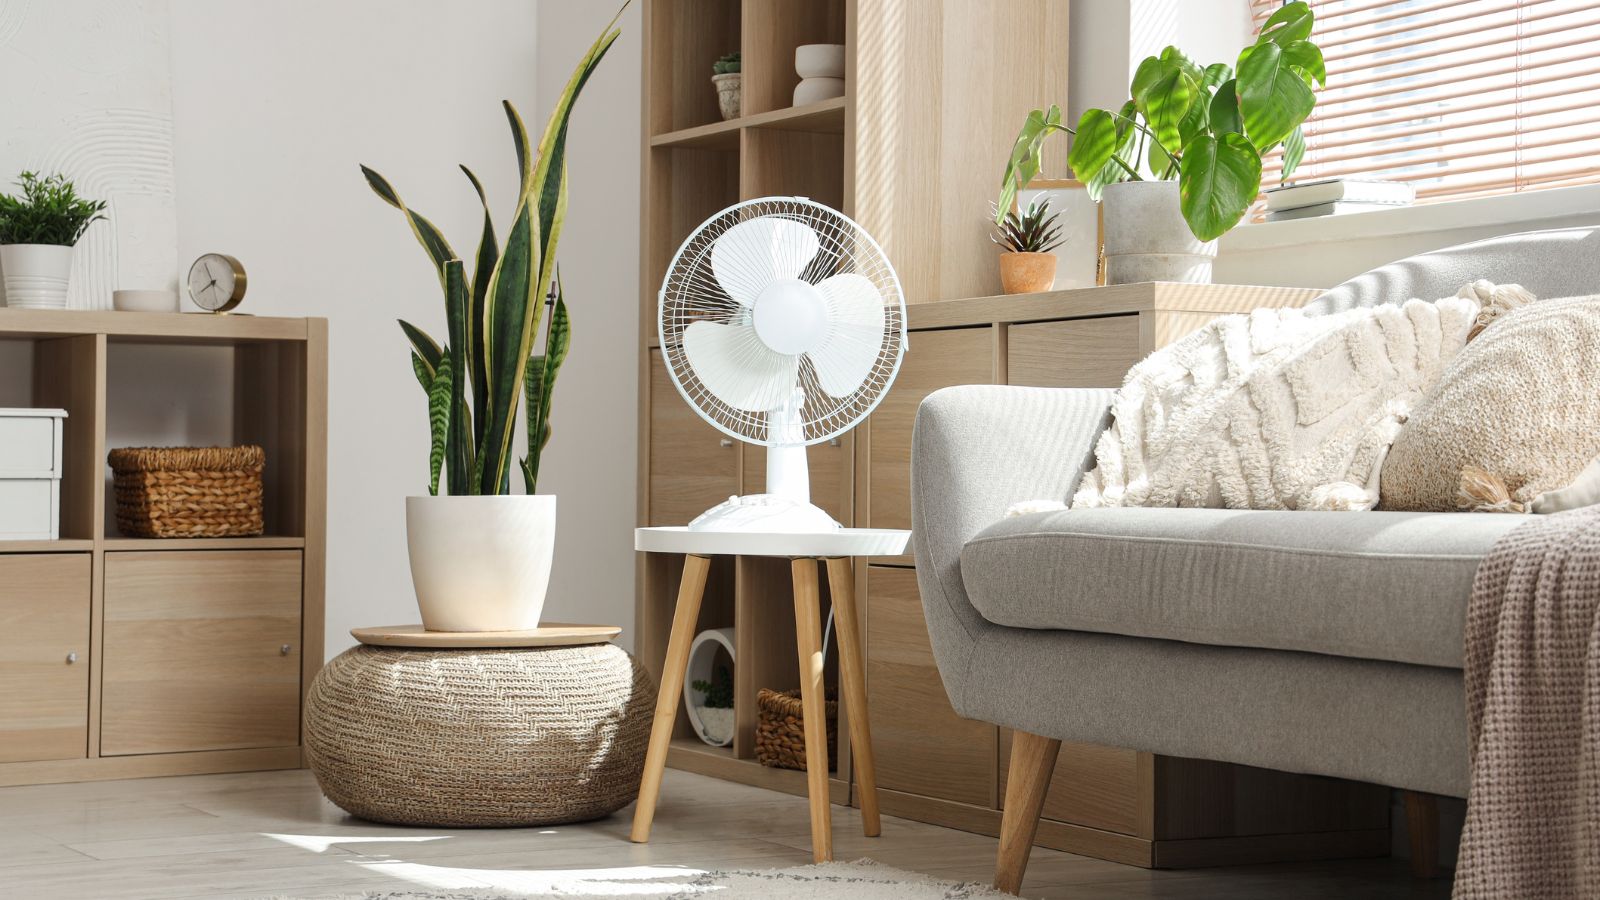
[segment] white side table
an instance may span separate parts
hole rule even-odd
[[[814,861],[821,862],[832,859],[819,585],[817,561],[826,561],[838,635],[841,689],[847,716],[865,836],[880,834],[874,763],[868,721],[861,638],[854,589],[853,557],[904,554],[911,532],[885,529],[850,529],[814,534],[738,532],[692,532],[683,527],[636,528],[635,550],[687,555],[673,620],[631,834],[633,842],[648,841],[710,562],[714,555],[783,557],[791,559]]]

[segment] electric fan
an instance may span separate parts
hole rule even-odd
[[[904,300],[899,282],[882,249],[861,226],[838,211],[802,197],[768,197],[736,204],[710,217],[690,235],[673,258],[659,295],[659,341],[672,380],[688,403],[717,429],[739,440],[768,447],[766,493],[730,498],[689,523],[691,531],[757,531],[798,533],[836,530],[842,526],[811,502],[805,446],[836,438],[863,420],[884,396],[897,372],[906,347]]]

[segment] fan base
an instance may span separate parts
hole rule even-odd
[[[816,505],[773,494],[756,494],[732,497],[692,520],[687,527],[690,531],[728,532],[809,533],[838,531],[842,526]]]

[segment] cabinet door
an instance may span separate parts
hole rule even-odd
[[[0,762],[81,758],[87,756],[91,561],[87,553],[0,556]]]
[[[1115,388],[1121,385],[1128,369],[1140,359],[1139,317],[1134,315],[1036,323],[1010,326],[1007,335],[1007,382],[1014,385],[1078,388]]]
[[[739,447],[737,443],[707,423],[683,398],[673,383],[659,350],[650,351],[649,525],[682,525],[739,491],[738,480]]]
[[[913,332],[897,379],[869,420],[869,472],[870,498],[866,527],[910,529],[909,475],[912,431],[918,406],[926,396],[945,386],[992,383],[994,376],[993,328],[985,327],[940,331]]]
[[[105,565],[101,753],[107,756],[186,751],[291,746],[299,743],[302,564],[300,551],[157,551],[107,553]]]
[[[865,645],[869,712],[879,785],[886,789],[991,808],[996,805],[998,730],[995,725],[959,717],[949,703],[930,645],[914,569],[872,565],[868,570]]]

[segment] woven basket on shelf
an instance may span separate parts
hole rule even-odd
[[[781,692],[762,688],[757,695],[758,717],[755,753],[758,762],[765,766],[800,770],[807,769],[802,701],[799,689]],[[835,769],[837,764],[837,703],[834,692],[828,690],[825,711],[829,769]]]
[[[235,447],[191,448],[121,448],[112,450],[107,459],[113,471],[117,526],[123,535],[133,537],[206,537],[251,536],[263,534],[263,490],[264,450],[254,445]]]

